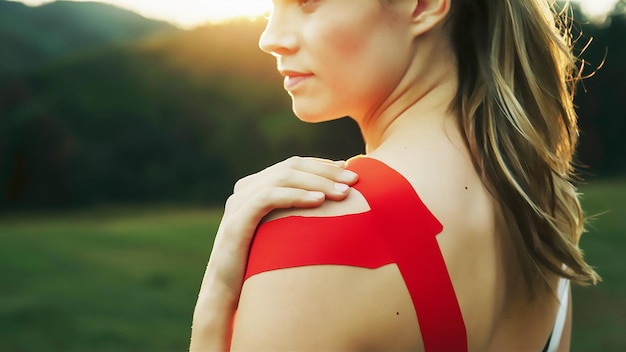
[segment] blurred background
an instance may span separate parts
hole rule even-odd
[[[181,1],[0,1],[0,351],[171,351],[187,349],[193,308],[223,204],[235,180],[292,155],[311,155],[340,159],[363,153],[362,141],[356,126],[347,119],[309,126],[294,117],[272,57],[259,51],[256,43],[266,21],[252,18],[268,11],[269,0]],[[581,0],[573,2],[577,45],[587,79],[580,85],[576,99],[582,130],[578,157],[581,163],[583,202],[588,214],[595,215],[581,244],[605,281],[596,288],[575,288],[573,351],[626,351],[626,90],[626,0]]]

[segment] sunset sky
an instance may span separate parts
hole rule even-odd
[[[271,0],[154,0],[90,0],[112,4],[135,11],[146,17],[169,21],[181,27],[188,28],[207,22],[214,22],[235,17],[254,17],[266,13],[271,7]],[[572,0],[581,3],[583,10],[591,17],[601,18],[607,14],[618,0]],[[12,0],[35,6],[44,3],[51,2],[51,0]],[[71,0],[75,1],[89,1],[87,0]]]

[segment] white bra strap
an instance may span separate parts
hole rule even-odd
[[[549,345],[547,351],[550,352],[557,352],[562,336],[564,330],[565,324],[567,317],[569,301],[569,289],[570,283],[568,279],[561,278],[557,290],[560,303],[555,322]]]

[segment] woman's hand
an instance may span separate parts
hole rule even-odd
[[[250,244],[255,231],[262,219],[274,209],[295,207],[308,208],[320,206],[325,199],[342,200],[348,195],[350,185],[355,184],[357,175],[344,169],[345,162],[335,162],[321,159],[293,157],[240,180],[235,185],[233,195],[227,200],[224,214],[216,238],[212,253],[212,257],[220,260],[220,280],[233,289],[237,296],[241,287]]]
[[[320,206],[325,199],[342,200],[348,195],[350,186],[356,182],[357,175],[345,169],[345,162],[337,162],[321,159],[293,157],[240,180],[235,185],[234,192],[226,202],[225,211],[217,233],[213,248],[205,274],[194,314],[191,350],[227,350],[229,344],[233,315],[237,305],[244,277],[249,249],[255,230],[264,217],[274,209],[295,207],[308,208]]]

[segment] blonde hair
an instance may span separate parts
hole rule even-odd
[[[459,87],[453,108],[457,111],[466,142],[473,155],[475,165],[481,172],[485,183],[504,209],[525,278],[532,296],[550,291],[549,278],[556,275],[570,279],[574,283],[584,285],[597,282],[600,276],[585,262],[578,244],[584,228],[584,218],[576,189],[572,183],[574,177],[573,158],[578,137],[577,117],[573,105],[574,89],[579,77],[575,57],[572,53],[572,41],[565,9],[559,10],[546,0],[453,0],[449,20],[452,42],[458,59]]]

